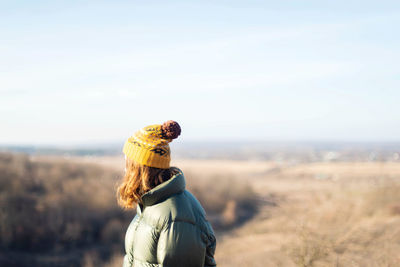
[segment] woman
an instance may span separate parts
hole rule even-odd
[[[204,210],[196,198],[185,189],[185,179],[182,171],[178,168],[170,166],[170,152],[169,143],[180,135],[181,131],[179,124],[174,121],[168,121],[161,125],[154,125],[148,126],[138,131],[126,141],[123,150],[126,161],[125,175],[117,191],[119,205],[125,208],[136,208],[136,215],[128,227],[125,238],[125,248],[124,267],[147,267],[151,266],[168,267],[191,267],[216,266],[214,255],[216,247],[216,241],[212,227],[206,219]]]

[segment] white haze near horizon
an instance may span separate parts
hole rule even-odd
[[[0,121],[1,127],[0,144],[77,144],[111,142],[123,140],[141,127],[171,119],[178,121],[183,129],[181,140],[340,140],[367,141],[398,141],[400,134],[400,34],[400,2],[394,1],[248,1],[117,1],[0,1]]]

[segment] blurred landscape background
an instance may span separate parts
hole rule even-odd
[[[188,189],[195,194],[205,208],[208,218],[216,231],[218,243],[216,257],[219,266],[333,266],[351,266],[398,266],[400,246],[400,143],[369,143],[356,144],[344,143],[262,144],[219,144],[195,143],[186,147],[196,147],[197,156],[180,147],[173,147],[173,165],[181,168],[185,174]],[[53,147],[2,147],[0,155],[0,237],[1,245],[0,262],[2,266],[121,266],[125,231],[136,211],[123,211],[117,205],[115,198],[116,183],[122,176],[124,161],[118,147],[105,146],[94,149],[85,148],[65,149]]]
[[[122,147],[125,140],[142,127],[174,119],[182,126],[182,135],[171,143],[172,165],[182,169],[186,177],[187,187],[203,204],[217,237],[216,259],[219,266],[284,267],[332,266],[389,267],[400,266],[400,92],[400,2],[392,0],[284,1],[235,0],[109,1],[32,1],[0,1],[0,266],[10,267],[41,266],[121,267],[124,251],[124,234],[136,211],[125,211],[117,206],[115,191],[124,169]]]

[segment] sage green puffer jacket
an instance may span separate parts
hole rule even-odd
[[[206,219],[205,212],[201,205],[198,201],[189,191],[185,190],[185,179],[181,170],[179,173],[146,193],[142,197],[143,206],[139,203],[136,208],[137,213],[128,227],[125,238],[125,247],[126,253],[124,260],[123,267],[193,267],[216,266],[214,255],[216,247],[216,239],[212,228],[210,224]]]

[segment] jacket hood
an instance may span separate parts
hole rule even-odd
[[[184,191],[185,189],[185,179],[182,171],[179,168],[179,173],[178,173],[173,176],[168,180],[158,185],[149,191],[142,195],[142,202],[144,206],[150,206],[158,203],[166,199],[170,196]]]

